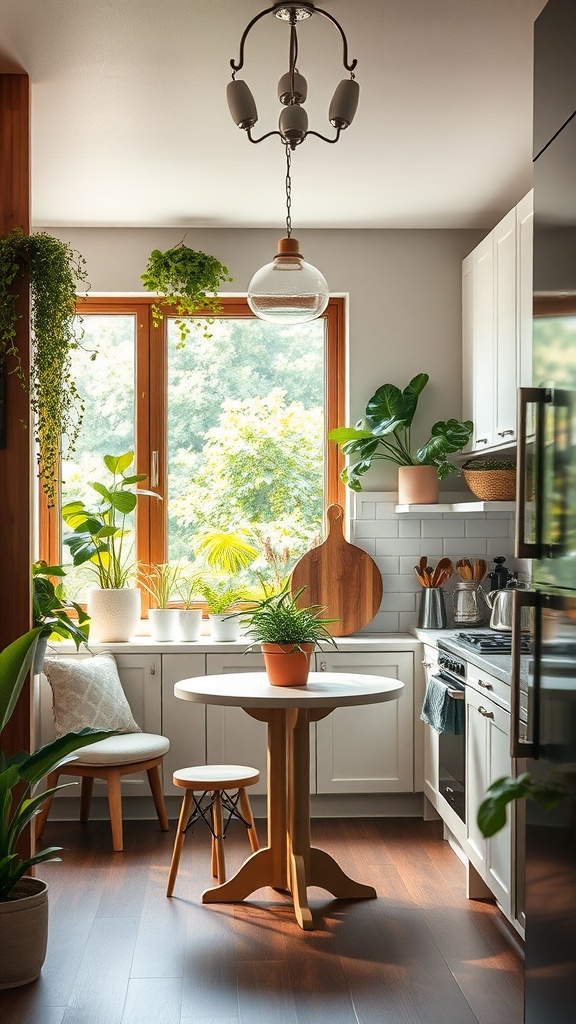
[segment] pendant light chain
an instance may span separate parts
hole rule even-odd
[[[285,182],[286,186],[286,227],[287,237],[290,238],[292,229],[291,210],[291,149],[289,143],[286,143],[286,165],[287,165]]]

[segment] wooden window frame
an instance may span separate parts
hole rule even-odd
[[[151,311],[153,296],[131,297],[89,297],[78,301],[77,310],[79,315],[134,315],[136,319],[135,391],[135,436],[136,472],[148,475],[147,488],[155,491],[164,499],[167,494],[167,459],[167,430],[166,388],[167,366],[166,319],[154,327]],[[325,419],[326,437],[330,430],[345,423],[345,298],[331,298],[322,317],[326,322],[325,383]],[[167,514],[165,501],[148,500],[141,503],[137,515],[137,559],[144,564],[162,564],[167,559]],[[51,564],[60,563],[61,523],[58,507],[49,508],[43,491],[39,487],[39,556]],[[325,439],[324,490],[326,506],[336,502],[345,508],[344,494],[345,488],[339,476],[345,463],[338,445]],[[245,299],[221,296],[222,317],[237,319],[256,319]],[[157,485],[151,485],[152,452],[159,453]],[[176,309],[166,308],[166,317],[178,315]]]

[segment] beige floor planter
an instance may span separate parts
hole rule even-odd
[[[0,989],[13,988],[27,984],[39,977],[46,955],[48,928],[48,886],[43,880],[25,877],[18,883],[17,891],[26,893],[21,897],[0,902]]]
[[[140,623],[141,613],[141,593],[139,589],[126,587],[122,589],[110,589],[94,588],[88,591],[87,600],[87,610],[91,618],[89,639],[93,642],[99,643],[112,642],[127,642],[136,632]]]

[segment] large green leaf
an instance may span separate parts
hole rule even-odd
[[[472,421],[461,422],[453,418],[446,421],[439,421],[433,425],[429,441],[418,450],[417,455],[420,462],[424,464],[432,464],[446,455],[460,451],[465,447],[471,436],[473,429]]]
[[[32,753],[20,767],[19,772],[20,776],[32,785],[38,782],[57,766],[62,759],[76,750],[111,736],[114,732],[102,730],[96,730],[86,728],[78,732],[69,733],[42,746]]]
[[[348,427],[343,427],[341,428],[335,428],[328,433],[328,438],[342,444],[351,440],[356,440],[371,438],[373,437],[372,431]]]
[[[413,419],[417,404],[418,396],[415,392],[401,392],[399,388],[391,384],[385,384],[379,388],[369,401],[366,407],[366,418],[374,434],[380,436],[384,436],[409,426]]]
[[[37,627],[14,641],[0,653],[0,731],[4,728],[10,718],[30,669],[33,661],[37,640],[43,627]]]
[[[118,456],[106,455],[103,458],[104,462],[108,470],[114,475],[123,474],[126,469],[131,465],[134,459],[134,452],[131,451]]]
[[[123,515],[129,514],[135,509],[137,502],[137,497],[134,492],[121,490],[110,493],[110,502],[115,509]]]

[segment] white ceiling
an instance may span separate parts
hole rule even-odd
[[[273,2],[254,0],[0,0],[0,71],[26,70],[32,82],[32,201],[35,226],[117,226],[278,227],[284,220],[285,153],[277,136],[253,146],[231,120],[225,98],[231,58],[237,59],[240,37],[249,20]],[[350,56],[358,58],[357,77],[361,90],[357,119],[334,146],[309,137],[293,156],[293,222],[297,227],[392,228],[490,227],[531,187],[532,25],[546,0],[321,0],[318,4],[339,20],[348,38]],[[339,33],[318,14],[301,26],[299,70],[308,78],[310,127],[331,135],[326,113],[332,92],[344,73]],[[248,36],[243,77],[253,89],[260,116],[255,135],[277,128],[276,80],[288,69],[288,26],[269,15]]]

